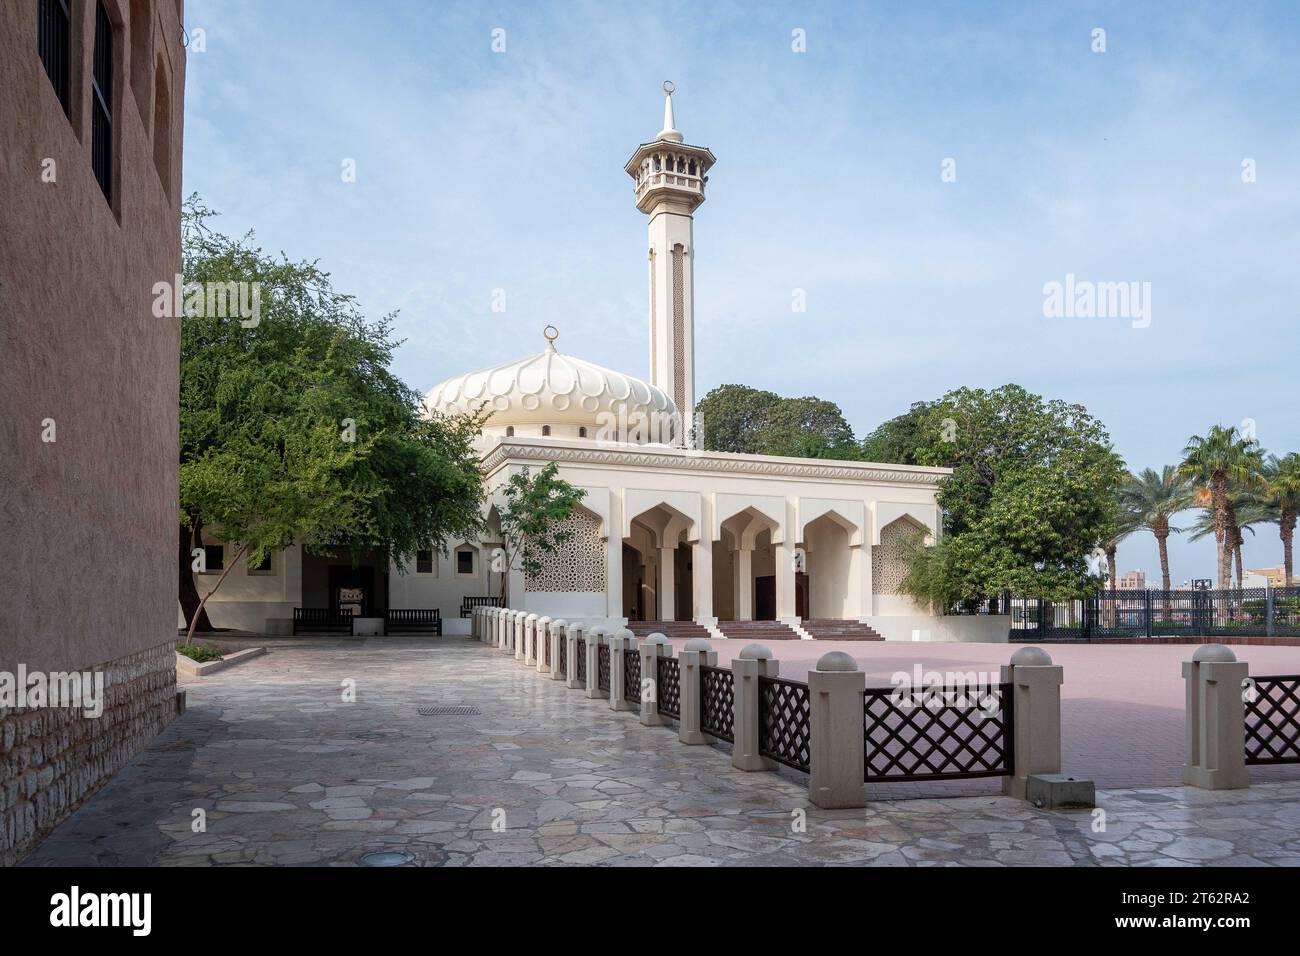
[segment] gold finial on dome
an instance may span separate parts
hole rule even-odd
[[[559,331],[555,326],[547,324],[542,332],[548,343],[548,350],[555,351],[554,342],[559,336]]]

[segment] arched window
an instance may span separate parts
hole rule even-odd
[[[691,160],[689,164],[689,174],[693,176],[697,174],[697,168],[695,160]]]
[[[514,426],[507,426],[506,431],[506,437],[514,437],[515,433]]]
[[[579,438],[587,438],[587,428],[584,426],[580,426],[578,432]]]
[[[658,155],[655,155],[653,162],[653,171],[658,172],[661,170],[661,163],[660,159]]]
[[[549,437],[551,434],[551,426],[547,425],[542,425],[542,435],[545,437]]]

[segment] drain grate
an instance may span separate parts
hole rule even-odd
[[[415,858],[412,854],[402,851],[381,851],[367,854],[361,857],[359,861],[360,865],[374,867],[384,867],[405,866],[414,862]]]
[[[477,707],[470,705],[436,705],[416,708],[418,715],[426,717],[439,716],[470,716],[481,715],[481,711]]]

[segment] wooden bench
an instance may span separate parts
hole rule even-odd
[[[467,596],[462,598],[462,603],[460,609],[460,617],[465,618],[470,617],[474,609],[481,607],[500,607],[500,597],[487,597]]]
[[[351,635],[353,628],[353,614],[327,608],[293,608],[292,634],[297,635],[304,632],[339,633]]]
[[[431,633],[438,636],[442,636],[442,624],[439,609],[387,609],[384,613],[384,631],[385,635],[399,633]]]

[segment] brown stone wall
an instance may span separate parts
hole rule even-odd
[[[45,831],[163,724],[174,676],[159,649],[174,641],[177,603],[176,534],[179,321],[152,315],[154,283],[172,280],[180,268],[179,229],[185,57],[178,0],[101,0],[115,28],[112,103],[113,203],[107,203],[91,169],[91,86],[95,0],[71,0],[70,116],[65,115],[37,52],[37,0],[0,2],[0,410],[0,564],[5,595],[0,616],[0,670],[87,670],[153,655],[149,680],[138,675],[117,686],[132,699],[117,702],[116,717],[63,726],[58,712],[0,715],[0,786],[4,836]],[[15,752],[7,742],[11,733],[36,742]],[[45,419],[54,419],[55,442],[41,440]],[[41,180],[52,159],[55,181]]]

